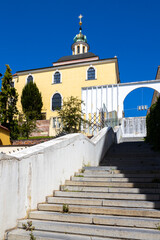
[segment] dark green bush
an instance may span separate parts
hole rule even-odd
[[[160,148],[160,96],[157,100],[157,102],[151,106],[150,111],[150,112],[147,116],[146,120],[147,130],[147,134],[146,141],[153,145],[153,147],[157,150],[159,150]]]

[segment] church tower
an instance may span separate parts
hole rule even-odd
[[[79,30],[79,34],[77,34],[74,38],[74,42],[71,47],[72,49],[72,55],[83,54],[88,52],[89,50],[89,45],[88,45],[86,36],[82,34],[82,23],[81,18],[82,20],[82,15],[79,16],[80,21],[79,24],[80,26]]]

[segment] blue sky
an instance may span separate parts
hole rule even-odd
[[[149,80],[155,79],[157,68],[160,63],[159,57],[160,55],[160,33],[159,29],[160,23],[159,11],[160,7],[160,0],[113,0],[83,0],[79,1],[67,0],[22,0],[24,1],[17,0],[13,1],[9,0],[0,2],[0,71],[3,75],[5,71],[5,64],[9,64],[13,73],[21,70],[51,66],[53,61],[57,61],[61,56],[71,55],[71,46],[74,37],[78,32],[79,28],[78,23],[78,17],[80,13],[84,16],[82,20],[83,23],[82,28],[83,33],[87,35],[88,42],[90,46],[90,51],[96,54],[101,58],[111,58],[118,55],[120,76],[121,82],[131,82]],[[146,114],[144,112],[137,112],[136,107],[143,104],[150,105],[152,90],[143,91],[139,89],[138,93],[132,94],[126,98],[124,105],[126,110],[126,116]]]

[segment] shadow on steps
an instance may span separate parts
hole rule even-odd
[[[151,149],[150,145],[142,141],[136,141],[134,142],[123,142],[119,144],[114,144],[109,150],[100,163],[100,166],[107,166],[112,168],[114,173],[119,173],[124,175],[124,183],[126,181],[133,184],[133,188],[138,188],[140,194],[145,194],[146,199],[144,200],[154,202],[154,209],[160,209],[160,152],[155,152]],[[117,177],[117,182],[119,180]]]

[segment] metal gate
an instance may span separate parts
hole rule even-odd
[[[146,135],[146,117],[132,117],[128,118],[123,118],[122,121],[122,133],[123,137],[145,137]]]

